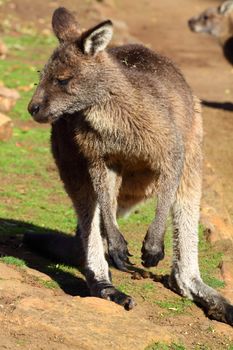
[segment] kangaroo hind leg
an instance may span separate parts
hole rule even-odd
[[[217,320],[233,325],[233,306],[222,296],[216,291],[204,283],[201,278],[199,270],[198,257],[198,229],[201,189],[201,161],[197,145],[196,153],[191,163],[191,167],[186,163],[180,185],[178,189],[172,212],[173,216],[174,233],[173,242],[173,264],[170,279],[170,287],[180,294],[185,296],[195,301],[203,306],[208,316]]]
[[[118,171],[113,169],[109,169],[103,162],[99,161],[97,165],[95,161],[90,165],[89,171],[100,208],[103,226],[104,229],[103,232],[104,233],[108,243],[108,253],[111,260],[116,267],[120,270],[124,271],[128,271],[127,264],[130,264],[129,257],[130,256],[127,245],[127,242],[122,234],[119,229],[116,218],[117,206],[117,199],[121,182],[121,176]]]
[[[82,197],[83,200],[85,196],[84,202],[76,206],[79,222],[79,230],[85,254],[85,275],[91,294],[91,295],[112,301],[123,306],[128,310],[133,308],[135,304],[133,298],[117,290],[112,284],[108,264],[105,258],[104,247],[101,232],[101,219],[100,210],[95,194],[89,195],[87,190]]]

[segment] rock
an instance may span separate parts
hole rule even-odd
[[[228,240],[233,244],[233,228],[231,224],[226,223],[223,217],[219,216],[219,214],[214,211],[213,208],[209,207],[205,207],[202,211],[202,223],[206,228],[207,234],[206,236],[208,241],[213,244],[214,243],[219,241]]]
[[[46,274],[34,269],[27,267],[27,271],[26,269],[27,275],[29,275],[38,279],[45,281],[52,281],[51,277]]]
[[[3,141],[7,141],[12,135],[13,127],[13,123],[10,118],[1,113],[0,114],[0,140]]]
[[[11,266],[0,265],[0,276],[4,276],[0,281],[0,349],[14,350],[22,343],[24,349],[36,350],[40,349],[83,350],[94,350],[100,348],[104,350],[117,349],[128,350],[132,349],[137,350],[145,349],[150,344],[157,342],[170,342],[175,339],[169,327],[152,323],[146,317],[141,317],[141,312],[139,307],[129,312],[124,310],[121,306],[109,301],[92,297],[73,297],[62,292],[58,295],[56,291],[36,285],[29,284],[30,280],[26,278],[27,268],[22,269],[22,276]]]
[[[18,90],[8,88],[4,86],[0,86],[0,96],[11,99],[17,100],[20,96],[18,92],[16,91]]]
[[[223,261],[220,267],[222,276],[226,285],[224,289],[224,296],[231,300],[233,300],[233,288],[232,290],[233,282],[233,258],[231,257],[232,258],[228,258],[228,262],[227,260]]]
[[[24,330],[24,335],[29,331],[35,334],[40,333],[44,338],[45,334],[48,339],[59,338],[62,343],[71,349],[90,350],[98,349],[101,345],[101,350],[118,349],[126,350],[130,349],[139,350],[146,348],[147,345],[157,341],[171,341],[167,328],[157,325],[151,325],[148,320],[138,319],[134,312],[127,312],[121,307],[111,302],[102,299],[90,297],[83,298],[77,297],[60,296],[55,298],[47,297],[42,300],[37,297],[32,296],[20,300],[17,304],[11,316],[11,320],[16,327],[18,319],[23,320]]]
[[[8,51],[7,47],[1,40],[0,43],[0,59],[4,59],[5,58]]]
[[[11,280],[15,279],[22,280],[22,276],[21,276],[20,272],[19,272],[11,267],[5,264],[0,262],[1,279],[6,280]]]
[[[14,106],[17,100],[20,96],[16,89],[10,89],[3,86],[0,86],[0,112],[9,112]]]

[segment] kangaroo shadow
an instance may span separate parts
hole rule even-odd
[[[74,296],[79,296],[84,297],[90,295],[85,279],[74,275],[68,271],[57,268],[55,263],[60,263],[75,267],[82,273],[83,269],[83,252],[82,247],[79,246],[80,243],[76,237],[67,235],[58,231],[41,227],[21,221],[0,218],[0,257],[12,256],[23,260],[27,266],[50,276],[60,287],[65,293]]]
[[[66,293],[71,295],[90,296],[89,291],[85,280],[68,272],[56,269],[55,263],[65,264],[76,268],[83,274],[85,256],[79,235],[71,236],[58,231],[38,226],[21,221],[0,218],[0,256],[4,256],[9,255],[24,260],[27,266],[37,270],[50,276],[61,288]],[[139,279],[148,278],[152,279],[156,282],[162,283],[167,288],[166,276],[158,275],[136,266],[132,264],[128,266],[128,271],[124,272],[131,274],[133,279]]]
[[[41,227],[21,221],[0,218],[0,257],[12,256],[23,260],[27,266],[48,275],[55,281],[65,293],[74,296],[78,296],[85,297],[90,296],[89,290],[84,279],[74,275],[68,271],[66,271],[56,268],[56,265],[50,262],[61,263],[75,267],[81,272],[83,272],[84,260],[84,254],[80,239],[78,235],[74,236],[70,236],[61,232]],[[169,283],[169,275],[159,275],[133,265],[129,265],[127,272],[132,275],[132,279],[142,279],[144,278],[151,279],[157,283],[161,283],[164,287],[171,290]],[[203,310],[207,317],[212,318],[208,313],[208,309],[196,301],[195,304]],[[180,295],[178,291],[172,289],[172,291]]]
[[[221,110],[233,112],[233,103],[231,102],[219,102],[203,100],[201,102],[203,106],[215,109],[219,109]]]
[[[233,37],[230,37],[224,44],[223,49],[223,53],[228,62],[232,65],[233,65]]]

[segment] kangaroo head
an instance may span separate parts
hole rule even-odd
[[[61,116],[65,114],[71,114],[77,111],[84,110],[94,104],[103,102],[106,98],[108,93],[105,77],[107,73],[107,68],[108,56],[104,51],[111,39],[113,30],[111,21],[106,21],[101,23],[93,28],[81,33],[77,22],[75,18],[69,11],[64,8],[59,8],[53,13],[52,24],[53,30],[59,41],[59,45],[50,57],[41,74],[40,81],[28,107],[30,113],[37,122],[53,122]]]
[[[227,31],[229,15],[233,9],[233,0],[229,0],[231,1],[226,1],[218,7],[214,8],[209,8],[207,9],[197,16],[193,17],[189,19],[188,24],[191,30],[195,32],[207,33],[217,37],[220,37],[222,33]]]

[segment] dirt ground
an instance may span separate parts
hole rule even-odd
[[[218,185],[218,190],[222,199],[219,210],[230,225],[233,221],[233,136],[233,67],[226,62],[215,40],[209,37],[191,33],[187,26],[187,19],[209,6],[214,6],[219,2],[208,0],[142,0],[138,1],[128,0],[84,1],[67,0],[62,1],[28,0],[7,1],[0,9],[0,20],[4,20],[6,14],[11,16],[17,30],[26,23],[45,33],[50,30],[50,20],[52,12],[57,6],[65,6],[79,12],[81,26],[92,24],[97,20],[109,18],[115,20],[116,28],[116,43],[139,40],[154,49],[170,57],[179,65],[197,96],[213,107],[203,107],[203,114],[205,138],[204,148],[207,167],[211,167]],[[227,349],[233,341],[233,331],[229,326],[208,320],[200,309],[193,307],[191,315],[173,320],[159,318],[149,310],[140,306],[126,315],[117,305],[109,306],[109,302],[92,300],[84,301],[80,297],[77,303],[68,295],[62,291],[56,291],[43,288],[35,282],[35,271],[24,271],[0,265],[1,280],[0,291],[0,349],[84,349],[143,349],[153,341],[174,342],[182,338],[188,349]],[[161,291],[168,299],[172,293],[161,286]],[[93,312],[97,315],[95,319],[90,319]],[[94,332],[96,337],[90,341]],[[39,275],[43,279],[48,277]]]

